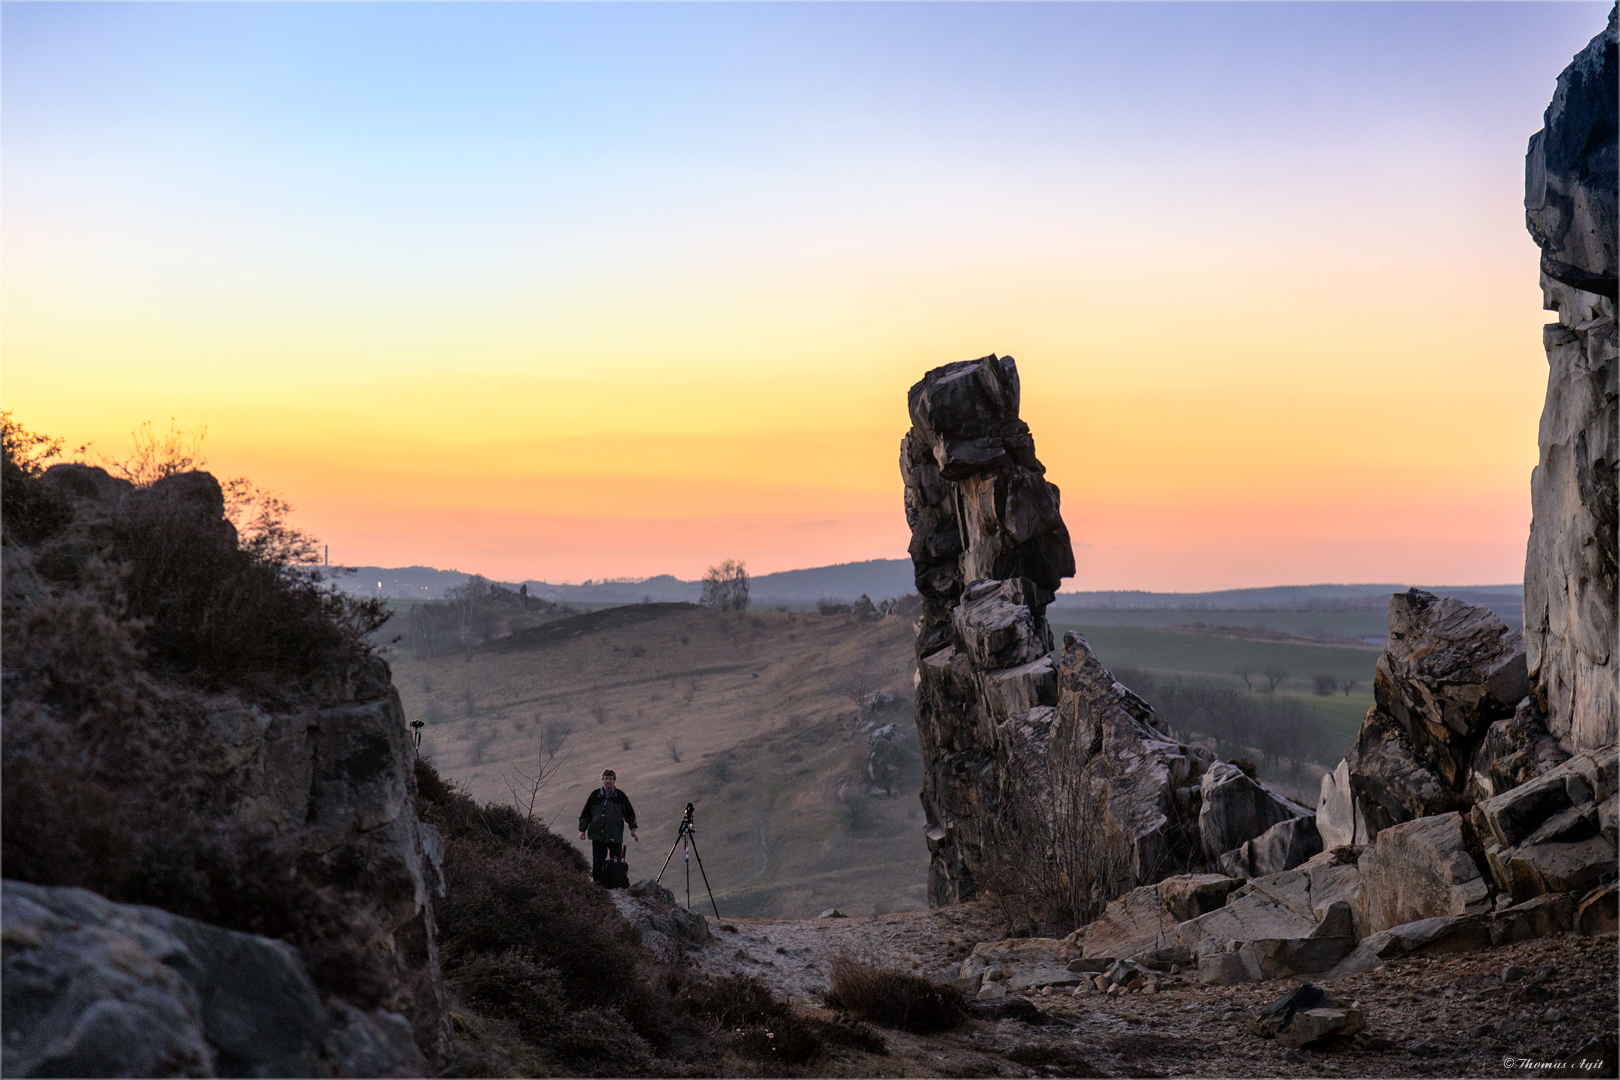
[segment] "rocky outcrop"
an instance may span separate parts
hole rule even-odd
[[[1497,888],[1517,902],[1541,895],[1571,891],[1582,892],[1600,883],[1613,881],[1617,873],[1617,845],[1616,808],[1620,795],[1617,791],[1617,747],[1611,746],[1583,752],[1533,780],[1476,805],[1470,816],[1485,840],[1483,854]]]
[[[917,634],[917,721],[925,768],[922,795],[931,860],[928,896],[935,905],[973,898],[1003,835],[1037,829],[1048,811],[1034,791],[1051,788],[1043,749],[1058,691],[1044,609],[1074,565],[1068,534],[1059,512],[1059,490],[1046,481],[1028,427],[1019,419],[1020,383],[1013,359],[991,356],[931,370],[907,395],[912,427],[902,441],[900,459],[916,584],[923,603]]]
[[[1550,372],[1538,437],[1539,461],[1531,480],[1532,521],[1525,568],[1524,613],[1529,675],[1549,732],[1569,751],[1613,744],[1617,737],[1617,580],[1617,464],[1620,460],[1617,415],[1616,263],[1617,105],[1616,23],[1612,10],[1608,25],[1561,73],[1541,131],[1532,136],[1526,157],[1525,224],[1540,249],[1544,306],[1559,316],[1542,334]]]
[[[1557,749],[1536,743],[1536,719],[1522,707],[1528,685],[1522,639],[1487,609],[1414,589],[1390,597],[1389,640],[1374,669],[1374,707],[1367,713],[1356,742],[1338,768],[1324,777],[1316,811],[1325,846],[1370,843],[1383,829],[1422,817],[1468,809],[1473,793],[1534,768]]]
[[[912,427],[902,442],[901,460],[915,580],[924,604],[917,632],[917,720],[925,767],[922,796],[931,861],[929,897],[934,904],[972,899],[992,867],[1051,865],[1077,902],[1095,909],[1132,888],[1178,874],[1201,871],[1279,823],[1309,818],[1312,813],[1201,750],[1167,737],[1147,703],[1117,682],[1079,634],[1067,634],[1057,663],[1044,610],[1075,565],[1057,488],[1046,480],[1028,428],[1019,418],[1020,384],[1013,359],[991,356],[931,370],[908,394]],[[1265,865],[1306,857],[1308,844],[1268,844]],[[1233,865],[1257,865],[1252,852]]]
[[[148,907],[114,904],[82,889],[48,888],[6,881],[0,911],[4,941],[4,1073],[9,1076],[421,1076],[426,1066],[405,1018],[385,1011],[366,1012],[338,1002],[324,1005],[296,952],[281,942],[218,928]]]
[[[303,880],[342,896],[364,941],[389,961],[424,1048],[439,1055],[449,1050],[450,1024],[440,975],[433,901],[441,893],[442,837],[415,817],[414,747],[387,663],[373,656],[333,656],[294,679],[277,680],[274,670],[254,673],[260,692],[225,689],[229,682],[186,681],[160,665],[150,665],[140,675],[143,685],[159,687],[143,709],[169,709],[193,725],[185,756],[185,780],[206,793],[206,809],[196,811],[206,828],[228,829],[292,852]],[[7,546],[8,569],[32,562],[40,573],[7,574],[9,588],[32,578],[36,595],[15,597],[19,612],[47,601],[52,590],[83,597],[122,543],[172,544],[182,554],[239,546],[220,485],[206,472],[180,473],[140,488],[92,466],[68,464],[46,470],[41,485],[60,494],[72,508],[72,520],[30,556]],[[352,1050],[360,1055],[368,1037],[351,1022]],[[46,704],[27,715],[45,718],[55,706]],[[163,729],[168,716],[159,714],[153,727]],[[8,682],[8,709],[17,704]]]

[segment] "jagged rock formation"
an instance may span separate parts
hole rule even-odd
[[[1358,739],[1336,771],[1324,777],[1316,814],[1324,847],[1370,843],[1385,828],[1426,816],[1467,809],[1476,795],[1563,759],[1556,747],[1540,742],[1548,737],[1538,715],[1523,700],[1528,687],[1522,638],[1487,610],[1414,589],[1390,598],[1389,643],[1375,666],[1374,705],[1365,718]]]
[[[296,952],[281,942],[211,926],[149,907],[115,904],[80,888],[45,888],[7,880],[0,909],[4,940],[4,1073],[9,1076],[421,1076],[426,1066],[407,1020],[395,1013],[362,1011],[340,1002],[324,1004]]]
[[[957,903],[977,894],[976,877],[988,868],[1004,818],[1035,789],[1048,785],[1044,748],[1057,701],[1057,681],[1044,609],[1074,565],[1068,533],[1059,513],[1059,491],[1046,481],[1028,427],[1019,418],[1020,384],[1013,359],[993,356],[934,369],[907,394],[912,427],[902,441],[900,459],[916,584],[924,603],[917,634],[918,694],[916,717],[926,766],[922,794],[931,859],[929,894],[931,904]]]
[[[1559,315],[1543,334],[1550,372],[1538,439],[1540,457],[1531,479],[1532,522],[1525,569],[1524,604],[1528,666],[1535,697],[1549,730],[1567,752],[1607,745],[1617,741],[1616,669],[1620,669],[1620,620],[1617,616],[1617,464],[1620,460],[1620,437],[1617,433],[1616,240],[1620,153],[1617,131],[1616,15],[1612,10],[1607,27],[1561,73],[1541,131],[1532,136],[1526,158],[1526,225],[1541,251],[1541,278],[1545,307]]]
[[[1279,823],[1311,818],[1312,814],[1207,753],[1164,736],[1150,707],[1111,676],[1079,634],[1066,635],[1058,664],[1044,610],[1075,565],[1057,488],[1046,480],[1028,428],[1019,418],[1020,384],[1013,359],[993,356],[936,368],[909,390],[911,424],[900,458],[916,583],[924,605],[917,632],[917,721],[926,769],[922,793],[931,857],[929,902],[946,905],[976,896],[980,878],[995,867],[1022,869],[1054,860],[1071,888],[1097,907],[1138,884],[1209,866]],[[1309,848],[1281,835],[1259,855],[1234,856],[1234,866],[1304,859]]]

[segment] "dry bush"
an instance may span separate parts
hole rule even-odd
[[[1107,829],[1107,790],[1099,804],[1083,799],[1055,799],[1055,819],[1049,822],[1030,813],[1018,818],[1006,812],[998,823],[996,845],[980,882],[987,896],[998,905],[1008,926],[1021,935],[1061,935],[1098,919],[1109,902],[1135,887],[1130,845],[1123,836]]]
[[[388,617],[381,601],[357,599],[323,588],[319,572],[278,561],[267,553],[240,546],[236,532],[223,517],[223,497],[214,478],[202,473],[181,473],[127,496],[112,523],[111,558],[128,568],[122,584],[131,617],[142,624],[139,642],[153,667],[212,686],[228,685],[251,691],[263,691],[364,659],[372,652],[364,639]]]
[[[764,1075],[782,1075],[781,1066],[801,1066],[821,1055],[828,1040],[883,1052],[883,1038],[863,1025],[842,1024],[801,1017],[786,1002],[775,997],[760,979],[736,972],[723,978],[700,975],[687,979],[676,1001],[681,1009],[722,1035],[730,1049],[772,1070]]]
[[[830,988],[825,998],[827,1005],[872,1022],[920,1034],[952,1029],[960,1025],[966,1018],[958,993],[914,974],[878,968],[841,954],[832,963]]]
[[[420,815],[444,831],[446,847],[443,867],[446,895],[436,910],[446,974],[454,987],[471,978],[486,996],[497,993],[491,979],[539,979],[536,970],[550,971],[532,992],[554,994],[571,1015],[593,1010],[618,1016],[620,1042],[626,1027],[653,1048],[668,1044],[672,1009],[662,968],[602,890],[591,883],[587,861],[565,839],[545,830],[536,836],[521,814],[508,805],[478,804],[465,793],[446,784],[430,764],[416,762]],[[618,1053],[607,1036],[608,1028],[575,1016],[581,1026],[557,1038]],[[615,1058],[605,1075],[631,1075],[629,1065]],[[545,1052],[559,1062],[563,1051],[559,1042]]]

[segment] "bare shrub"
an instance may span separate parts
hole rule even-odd
[[[1098,918],[1108,903],[1136,886],[1131,847],[1123,835],[1107,827],[1108,794],[1105,788],[1100,801],[1073,797],[1056,800],[1052,821],[1032,813],[1020,818],[1005,810],[997,824],[995,845],[981,883],[988,897],[998,905],[1008,926],[1018,932],[1063,934]]]
[[[542,751],[548,760],[556,755],[560,751],[573,729],[571,724],[561,721],[546,721],[541,728],[541,743]]]
[[[842,602],[835,598],[824,596],[817,599],[816,604],[816,610],[821,616],[826,616],[851,613],[851,606],[847,603]]]
[[[28,431],[14,420],[9,410],[0,413],[0,460],[4,463],[0,476],[0,524],[8,541],[31,543],[53,534],[68,524],[73,514],[66,494],[38,482],[47,461],[61,455],[62,440]]]
[[[722,610],[746,611],[749,605],[749,576],[742,561],[728,559],[717,565],[710,567],[704,576],[700,604]]]
[[[1356,677],[1346,677],[1340,681],[1340,688],[1345,696],[1348,697],[1354,688],[1361,680]]]
[[[920,1034],[952,1029],[961,1025],[966,1017],[957,993],[914,974],[892,970],[883,970],[841,954],[832,962],[830,988],[824,998],[828,1006],[882,1025]]]
[[[624,737],[621,741],[622,750],[627,752],[633,749],[633,740],[629,737]]]
[[[1268,667],[1263,673],[1268,685],[1266,691],[1274,693],[1277,687],[1289,674],[1286,670],[1275,667]]]
[[[678,763],[682,760],[681,749],[679,742],[675,739],[670,739],[667,744],[667,750],[672,761]]]
[[[1333,673],[1318,673],[1312,677],[1314,693],[1318,696],[1328,697],[1337,689],[1338,679]]]

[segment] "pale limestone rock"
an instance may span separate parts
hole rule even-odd
[[[1616,28],[1612,11],[1608,26],[1562,72],[1541,131],[1532,136],[1526,158],[1526,226],[1540,248],[1544,306],[1559,316],[1543,333],[1550,374],[1538,438],[1540,457],[1531,479],[1532,521],[1525,570],[1524,619],[1530,679],[1549,730],[1569,751],[1609,745],[1617,741],[1616,666],[1620,650],[1616,561],[1616,469],[1620,456],[1617,415],[1616,261]]]

